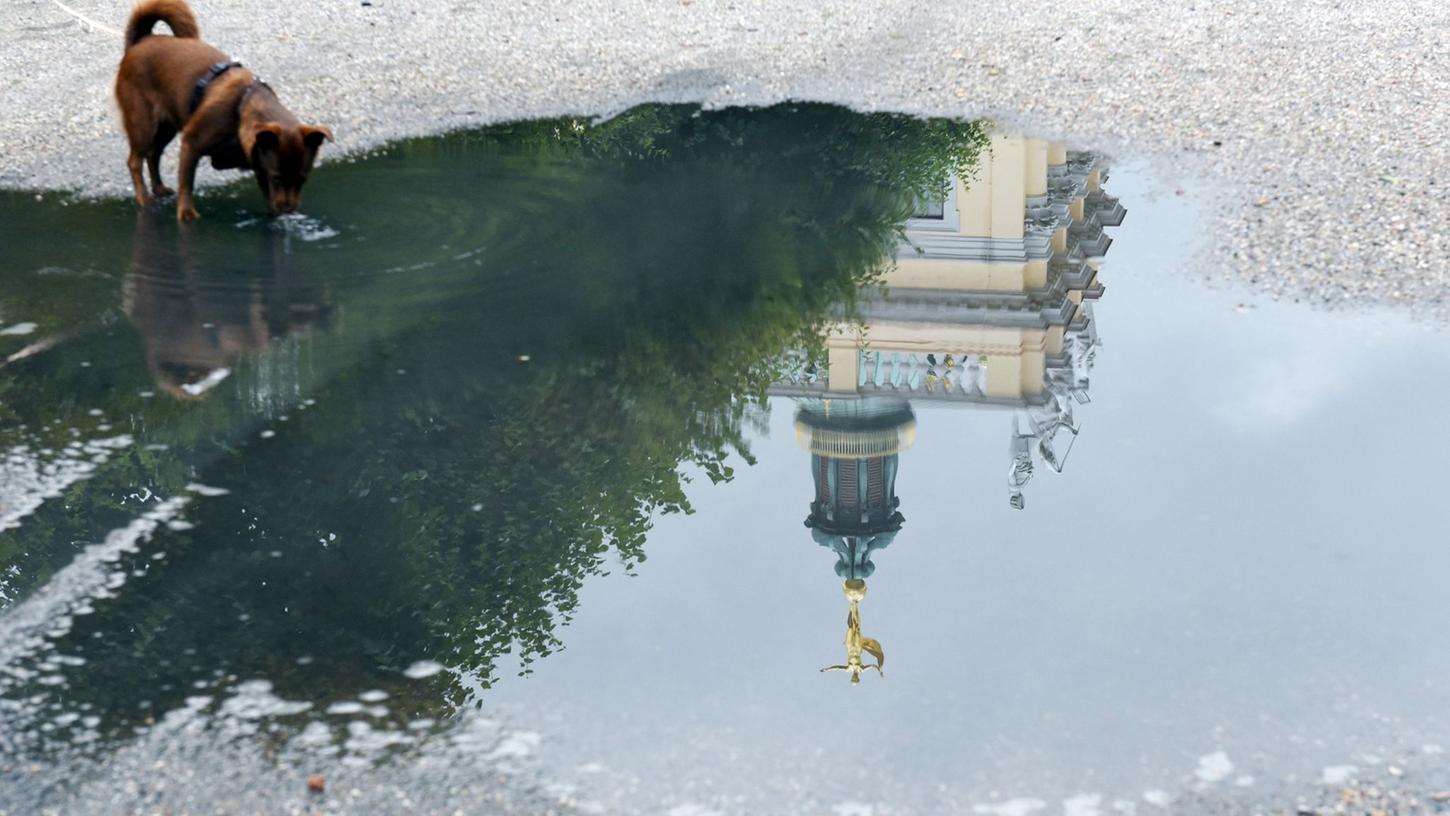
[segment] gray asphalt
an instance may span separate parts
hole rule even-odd
[[[1071,4],[1010,0],[970,7],[891,0],[831,0],[814,4],[776,0],[402,0],[246,1],[196,0],[204,37],[262,73],[302,116],[333,127],[340,141],[333,158],[404,137],[516,118],[570,113],[607,114],[647,100],[698,101],[714,106],[808,99],[916,113],[993,117],[1004,126],[1157,162],[1168,189],[1181,178],[1209,182],[1211,216],[1195,273],[1248,283],[1274,295],[1334,304],[1407,303],[1444,315],[1450,204],[1450,10],[1436,0],[1386,0],[1370,4],[1293,0],[1169,5],[1139,0],[1093,0]],[[114,195],[126,193],[125,149],[110,99],[110,80],[121,51],[117,36],[78,20],[52,0],[12,0],[0,21],[0,68],[8,79],[0,103],[0,186]],[[74,11],[112,29],[124,25],[127,0],[63,0]]]

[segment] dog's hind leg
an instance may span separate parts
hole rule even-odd
[[[147,161],[152,190],[156,197],[171,195],[175,192],[165,185],[160,174],[160,162],[162,154],[177,133],[176,129],[168,124],[159,124],[152,142]]]
[[[138,100],[132,94],[118,92],[117,97],[130,149],[127,162],[133,184],[136,201],[141,207],[148,207],[155,201],[148,192],[142,175],[143,165],[146,161],[157,131],[157,124],[152,113],[144,108],[144,100]]]

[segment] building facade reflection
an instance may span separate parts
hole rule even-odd
[[[1012,509],[1024,509],[1026,488],[1040,466],[1061,473],[1080,430],[1073,406],[1089,402],[1090,375],[1100,343],[1092,307],[1105,291],[1098,278],[1101,262],[1112,242],[1104,229],[1122,224],[1126,210],[1102,189],[1108,175],[1102,157],[1041,140],[996,135],[972,178],[951,177],[940,200],[922,202],[903,230],[904,238],[881,286],[861,293],[855,318],[828,329],[824,364],[803,357],[771,393],[798,397],[797,442],[811,454],[814,496],[806,523],[817,543],[834,551],[849,604],[845,664],[828,668],[849,672],[854,684],[866,669],[881,670],[885,655],[880,643],[862,634],[860,610],[874,555],[892,542],[904,522],[895,488],[900,455],[916,438],[911,400],[1008,413],[1007,499]]]
[[[1007,489],[1010,506],[1023,509],[1027,484],[1041,465],[1061,473],[1079,430],[1073,406],[1089,402],[1090,375],[1100,344],[1092,305],[1104,292],[1098,268],[1112,242],[1104,228],[1122,224],[1126,210],[1102,189],[1107,177],[1105,162],[1095,153],[1069,152],[1063,144],[1014,136],[995,136],[973,179],[951,178],[940,201],[924,202],[905,226],[903,240],[881,286],[862,293],[855,321],[838,324],[827,333],[825,365],[800,364],[772,390],[779,395],[843,398],[887,395],[977,409],[1009,411]]]

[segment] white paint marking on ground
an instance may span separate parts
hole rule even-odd
[[[52,3],[67,13],[89,26],[99,31],[110,34],[119,38],[124,37],[123,32],[117,29],[101,23],[76,10],[57,0],[52,0]]]

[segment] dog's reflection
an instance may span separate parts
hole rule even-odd
[[[143,337],[147,367],[158,388],[180,399],[198,399],[227,377],[232,367],[245,360],[261,358],[281,339],[296,337],[330,322],[332,311],[325,287],[310,282],[288,251],[288,238],[284,232],[268,228],[258,230],[255,241],[230,239],[217,244],[187,230],[178,230],[172,220],[141,212],[137,225],[130,265],[123,286],[123,310]]]

